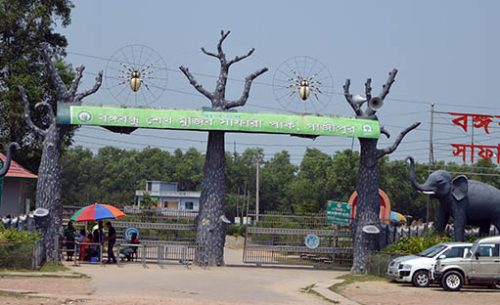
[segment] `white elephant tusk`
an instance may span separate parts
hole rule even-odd
[[[430,195],[434,195],[436,193],[433,191],[423,191],[424,194]]]

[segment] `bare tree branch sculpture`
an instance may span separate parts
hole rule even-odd
[[[225,238],[225,229],[224,224],[221,220],[224,212],[225,189],[224,172],[225,163],[224,132],[220,131],[211,131],[209,132],[203,179],[201,185],[200,210],[197,223],[197,249],[195,257],[195,264],[202,265],[219,266],[224,264],[223,253]],[[239,99],[232,101],[227,100],[225,96],[229,70],[230,66],[248,57],[254,53],[252,48],[247,54],[228,60],[222,48],[223,43],[230,33],[221,31],[221,36],[216,46],[217,52],[213,53],[201,48],[202,53],[218,59],[220,63],[220,71],[214,92],[210,92],[197,82],[187,67],[179,67],[190,83],[198,92],[209,99],[214,111],[226,111],[235,107],[244,106],[248,99],[253,80],[267,71],[267,67],[260,69],[246,77],[243,91]]]
[[[420,122],[416,122],[401,132],[392,145],[383,149],[377,149],[378,139],[371,139],[359,138],[361,148],[360,157],[360,165],[356,190],[358,195],[356,216],[352,223],[353,237],[354,241],[353,248],[354,257],[351,272],[358,274],[366,273],[368,269],[369,257],[371,252],[378,247],[377,235],[371,235],[363,232],[362,228],[367,225],[379,225],[380,221],[379,216],[380,204],[378,192],[379,188],[379,182],[377,160],[395,151],[405,136],[420,125]],[[355,113],[358,118],[378,120],[375,114],[379,110],[388,94],[398,71],[394,69],[390,72],[387,80],[378,96],[373,96],[371,84],[372,80],[369,77],[365,83],[365,91],[366,99],[361,101],[355,101],[350,91],[350,79],[346,80],[344,86],[344,97]],[[382,127],[380,132],[388,138],[391,136],[388,130]],[[368,106],[365,110],[361,109],[366,100]]]
[[[35,125],[31,117],[30,105],[24,87],[19,87],[19,91],[24,107],[24,115],[25,121],[29,128],[38,134],[43,137],[43,146],[40,167],[39,165],[36,198],[36,208],[46,208],[49,212],[48,220],[42,229],[42,235],[46,258],[50,261],[59,261],[59,230],[62,226],[61,180],[61,169],[60,165],[61,143],[63,138],[72,128],[64,125],[58,126],[56,123],[56,117],[53,107],[48,103],[44,101],[40,102],[35,105],[35,109],[46,108],[45,114],[48,127],[43,128]],[[83,66],[77,68],[75,77],[69,89],[67,89],[60,76],[53,64],[46,47],[42,45],[42,57],[44,61],[51,80],[56,89],[58,100],[63,103],[81,103],[82,99],[96,92],[102,84],[102,72],[98,73],[95,84],[91,89],[78,94],[77,92],[82,76],[84,68]]]

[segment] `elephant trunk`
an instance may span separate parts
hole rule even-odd
[[[435,191],[429,186],[425,184],[421,184],[417,183],[416,179],[415,170],[415,164],[414,159],[410,156],[408,157],[407,157],[405,161],[409,161],[410,163],[409,175],[410,181],[413,187],[419,191],[431,195],[435,193]]]
[[[11,143],[10,143],[7,150],[7,154],[5,162],[0,170],[0,177],[2,177],[6,175],[9,169],[12,157],[13,151],[20,149],[19,143],[13,142]]]

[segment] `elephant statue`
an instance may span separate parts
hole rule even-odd
[[[438,199],[440,203],[436,228],[437,232],[443,232],[450,216],[454,218],[454,239],[457,241],[464,241],[465,229],[465,225],[479,226],[481,235],[489,232],[490,225],[493,224],[500,232],[500,190],[490,185],[474,180],[469,180],[466,176],[462,175],[453,178],[449,172],[442,170],[435,171],[430,174],[424,184],[417,183],[415,173],[415,165],[413,157],[407,157],[406,161],[410,162],[409,178],[413,187],[417,190],[429,195],[433,198]]]
[[[8,171],[9,170],[13,151],[16,150],[20,149],[20,148],[19,144],[15,142],[11,142],[8,147],[7,151],[6,160],[1,169],[0,167],[0,177],[1,177],[5,176]]]

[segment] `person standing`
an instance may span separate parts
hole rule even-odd
[[[107,239],[108,243],[108,258],[107,263],[115,263],[117,262],[115,257],[114,254],[113,248],[116,241],[116,231],[114,227],[112,226],[111,222],[107,221],[106,225],[108,229],[108,235]]]
[[[65,230],[64,231],[65,244],[67,255],[67,261],[71,261],[72,260],[75,248],[75,236],[76,230],[73,225],[74,224],[70,221],[69,221]]]

